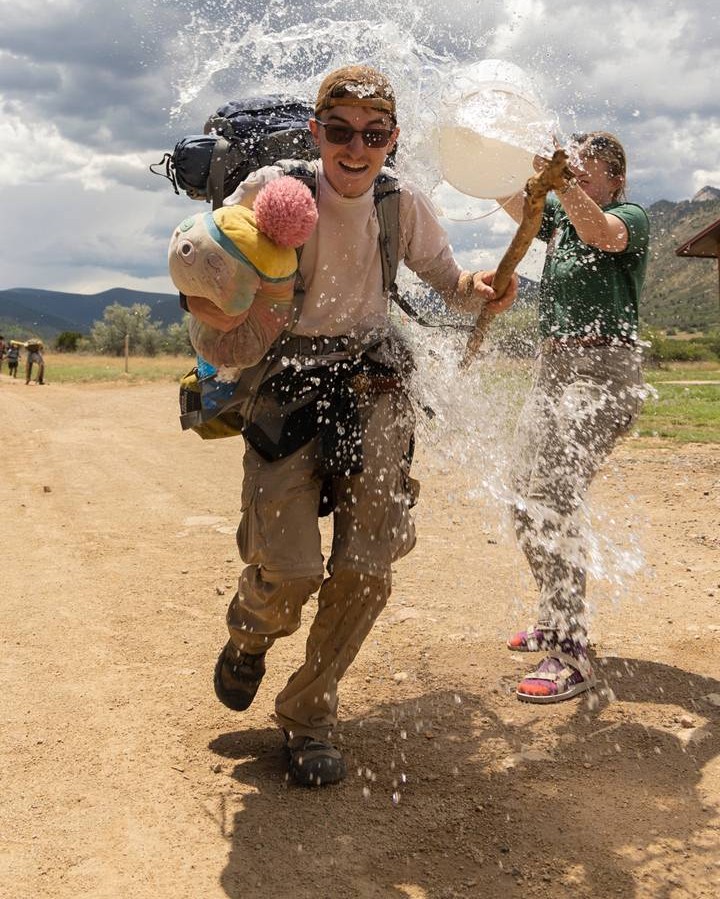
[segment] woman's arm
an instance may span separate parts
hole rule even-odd
[[[605,213],[583,190],[579,183],[573,179],[564,190],[556,194],[582,242],[607,252],[622,252],[627,248],[629,235],[626,226],[622,220],[610,213]]]

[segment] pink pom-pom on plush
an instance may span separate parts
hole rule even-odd
[[[311,192],[305,184],[290,176],[282,176],[266,185],[258,194],[254,203],[253,209],[258,229],[280,246],[296,248],[305,243],[313,232],[318,217],[317,208]]]

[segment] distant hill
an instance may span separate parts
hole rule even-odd
[[[706,185],[690,200],[675,202],[661,200],[648,208],[651,225],[651,251],[645,288],[641,303],[640,316],[643,324],[662,330],[701,331],[720,329],[720,292],[717,259],[676,257],[675,250],[693,236],[720,219],[720,189]],[[0,290],[0,334],[23,339],[33,335],[50,342],[63,331],[74,331],[87,334],[94,321],[102,320],[105,307],[117,303],[128,307],[140,302],[151,307],[151,319],[165,326],[183,319],[176,294],[161,294],[117,288],[90,295],[24,288]],[[418,308],[431,319],[437,316],[447,320],[447,314],[435,307],[431,299],[419,301]],[[533,302],[536,283],[521,278],[520,301]]]
[[[659,201],[648,208],[651,224],[651,252],[645,288],[641,303],[641,320],[650,326],[665,330],[704,331],[720,328],[720,291],[718,273],[718,261],[714,259],[679,257],[675,255],[675,250],[689,239],[720,219],[720,190],[707,186],[698,191],[692,200],[679,202]]]
[[[698,191],[692,198],[692,202],[705,202],[709,201],[720,200],[720,189],[710,186],[705,186]]]
[[[183,320],[177,294],[171,295],[136,291],[118,288],[92,295],[76,294],[26,288],[17,288],[0,291],[0,335],[25,339],[29,336],[37,336],[49,342],[66,330],[87,334],[94,322],[102,319],[105,307],[116,303],[129,307],[137,303],[151,306],[151,320],[161,322],[163,326]],[[474,322],[474,318],[448,312],[437,294],[429,290],[426,296],[414,296],[410,302],[429,322],[453,325],[468,325]],[[520,297],[526,299],[534,295],[536,283],[520,277]]]
[[[106,306],[117,304],[129,307],[135,304],[144,304],[151,308],[151,320],[159,322],[165,327],[169,324],[182,321],[182,311],[179,306],[177,294],[163,294],[116,288],[92,295],[60,292],[27,288],[15,288],[0,291],[0,332],[7,336],[23,337],[33,335],[49,341],[64,331],[72,331],[87,334],[94,322],[102,319]]]

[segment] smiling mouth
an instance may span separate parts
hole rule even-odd
[[[340,160],[339,166],[345,171],[351,174],[357,174],[365,172],[368,168],[368,164],[355,165],[341,161]]]

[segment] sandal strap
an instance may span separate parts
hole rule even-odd
[[[524,680],[539,680],[557,684],[559,692],[563,692],[570,678],[575,674],[579,673],[583,681],[590,685],[595,685],[595,679],[592,669],[587,661],[558,650],[552,650],[547,653],[547,658],[551,658],[563,663],[563,667],[557,671],[534,671],[526,675]]]
[[[547,652],[547,656],[562,662],[565,668],[570,668],[580,673],[584,680],[594,680],[592,668],[588,660],[584,658],[571,655],[560,650],[554,649]]]
[[[557,629],[551,622],[543,621],[531,623],[526,629],[526,633],[529,635],[537,631],[545,633],[556,633]]]
[[[556,672],[533,672],[525,676],[524,680],[543,680],[555,683],[562,687],[576,671],[570,668],[566,667]]]
[[[542,649],[545,645],[550,646],[556,641],[548,640],[546,635],[553,636],[557,635],[557,630],[550,622],[536,622],[528,625],[524,631],[518,631],[514,638],[521,638],[526,646],[533,646],[537,644],[537,649]]]

